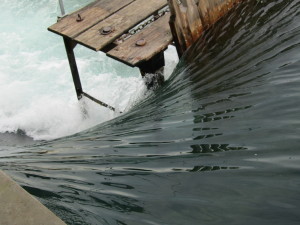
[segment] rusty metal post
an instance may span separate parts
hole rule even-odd
[[[76,62],[75,55],[73,49],[74,49],[76,45],[77,44],[70,39],[65,37],[63,37],[64,42],[68,59],[72,75],[75,88],[78,100],[80,100],[82,97],[83,92],[79,74]]]

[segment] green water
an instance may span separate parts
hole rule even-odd
[[[142,98],[133,105],[125,114],[73,135],[53,140],[31,142],[21,135],[2,134],[0,152],[0,168],[8,173],[29,192],[34,195],[68,224],[112,224],[209,225],[227,224],[292,225],[300,224],[300,188],[300,140],[299,94],[300,80],[300,0],[276,1],[246,1],[206,33],[184,56],[171,76],[161,88],[151,93],[141,93]]]

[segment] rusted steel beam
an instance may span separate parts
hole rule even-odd
[[[170,26],[179,57],[201,36],[202,32],[210,27],[218,21],[222,17],[234,7],[234,5],[242,0],[168,0],[169,5],[171,13],[170,22]]]

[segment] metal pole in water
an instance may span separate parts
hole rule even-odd
[[[59,0],[59,3],[62,16],[66,15],[65,14],[65,10],[64,7],[63,0]]]

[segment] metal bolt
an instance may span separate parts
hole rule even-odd
[[[83,19],[80,14],[78,14],[76,20],[78,22],[84,21],[83,20]]]
[[[160,18],[160,15],[155,15],[154,18],[156,20]]]
[[[110,26],[106,26],[108,27],[103,27],[100,31],[101,34],[103,35],[107,35],[113,32],[113,28]]]
[[[145,39],[141,39],[136,42],[136,46],[137,46],[141,47],[146,45],[146,40]]]

